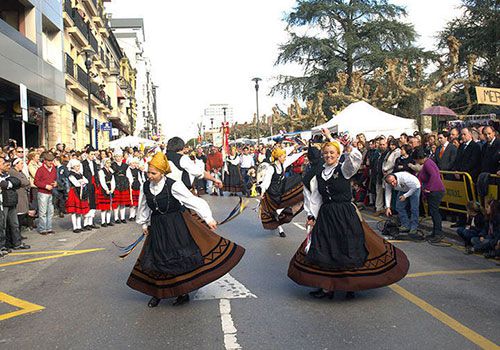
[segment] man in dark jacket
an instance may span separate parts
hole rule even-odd
[[[477,143],[472,140],[472,135],[468,128],[463,128],[461,131],[461,135],[462,143],[458,150],[457,156],[454,163],[453,170],[468,173],[472,177],[472,181],[475,182],[479,173],[481,169],[481,151],[480,147]]]
[[[451,170],[454,164],[457,154],[457,149],[455,145],[448,140],[449,136],[448,132],[444,131],[438,133],[438,141],[440,145],[436,148],[435,158],[436,164],[440,170],[447,171]]]
[[[84,216],[84,226],[87,230],[92,229],[96,229],[100,226],[95,225],[93,221],[95,216],[96,207],[96,195],[95,193],[97,189],[99,184],[99,180],[98,175],[99,167],[95,158],[96,150],[91,146],[86,149],[87,157],[83,162],[82,160],[83,176],[87,179],[88,183],[89,199],[89,205],[90,209],[88,213]]]
[[[380,153],[380,157],[378,157],[376,161],[373,165],[374,172],[372,176],[374,176],[376,183],[376,215],[381,215],[385,212],[384,209],[385,194],[384,189],[384,185],[383,181],[384,175],[382,169],[383,162],[386,156],[389,152],[387,145],[387,139],[381,138],[378,145],[378,149]]]
[[[499,165],[500,161],[500,140],[496,136],[496,131],[491,126],[487,126],[483,128],[483,134],[486,140],[486,142],[482,149],[481,162],[481,173],[496,174],[500,169]]]
[[[18,196],[16,191],[21,185],[20,180],[14,177],[10,176],[9,172],[11,165],[11,163],[0,157],[0,186],[2,193],[2,204],[3,220],[0,228],[2,232],[0,235],[0,250],[6,251],[6,245],[9,244],[14,250],[27,249],[31,247],[22,242],[21,237],[18,218],[16,209],[18,200]]]

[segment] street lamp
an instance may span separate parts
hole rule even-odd
[[[224,119],[224,124],[226,121],[226,113],[227,107],[222,107]]]
[[[211,124],[211,129],[212,131],[214,127],[213,126],[214,118],[212,117],[210,118]]]
[[[257,142],[257,148],[260,143],[260,134],[259,107],[258,97],[259,83],[262,79],[257,77],[251,80],[255,82],[256,100],[256,105],[257,125],[257,137],[258,135]]]
[[[89,127],[89,137],[90,141],[89,143],[92,147],[92,136],[93,130],[91,110],[91,79],[90,70],[92,66],[92,59],[95,54],[96,56],[96,52],[91,48],[86,48],[82,50],[81,54],[84,55],[85,59],[85,66],[87,70],[87,76],[88,104]]]

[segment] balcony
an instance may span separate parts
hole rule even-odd
[[[93,17],[98,15],[98,11],[99,5],[97,0],[83,0],[83,2],[88,10],[89,14]]]
[[[66,73],[72,77],[72,78],[76,79],[75,75],[75,66],[73,58],[67,53],[65,55],[66,57],[65,62],[66,62],[65,66],[66,70]]]
[[[67,71],[65,76],[67,85],[71,91],[73,91],[77,96],[84,97],[88,95],[88,89],[87,91],[88,82],[87,73],[79,66],[73,63],[73,72],[72,70],[73,75],[71,75],[70,65],[72,60],[68,59],[68,54],[66,58]],[[67,72],[69,68],[70,72]]]
[[[74,10],[71,18],[75,25],[68,28],[68,32],[78,41],[80,45],[85,46],[89,39],[89,29],[88,25],[81,16],[78,11]]]
[[[87,73],[79,66],[77,66],[77,79],[80,84],[81,85],[86,89],[88,90],[89,86],[89,83]]]
[[[64,3],[63,19],[65,28],[66,27],[72,27],[74,24],[72,17],[75,10],[73,9],[71,4],[71,0],[65,0]]]
[[[93,16],[92,19],[95,24],[97,28],[101,29],[105,28],[105,16],[103,8],[100,6],[98,6],[98,14],[97,16]]]
[[[93,32],[88,31],[88,36],[91,47],[92,47],[97,54],[99,51],[99,45],[97,39],[95,37],[92,33]]]

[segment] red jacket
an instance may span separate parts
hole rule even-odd
[[[222,152],[217,152],[215,153],[209,153],[207,157],[206,165],[206,169],[207,171],[211,171],[213,169],[221,169],[223,166]]]
[[[50,172],[44,164],[37,170],[37,171],[35,175],[34,183],[36,187],[38,187],[40,193],[48,194],[52,194],[52,191],[48,191],[46,188],[47,185],[53,185],[57,178],[57,170],[55,166],[52,166],[52,168]]]

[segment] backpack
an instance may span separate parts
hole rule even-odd
[[[393,237],[397,237],[399,234],[399,227],[397,223],[393,220],[387,220],[382,222],[382,227],[381,229],[379,228],[383,236]]]

